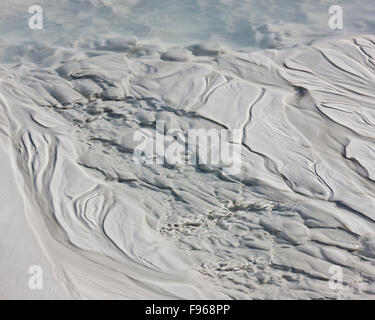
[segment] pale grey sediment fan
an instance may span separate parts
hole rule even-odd
[[[374,137],[375,37],[363,36],[314,43],[305,47],[257,52],[232,51],[217,45],[201,45],[170,49],[126,39],[103,42],[86,50],[68,50],[62,63],[54,54],[19,68],[1,67],[1,128],[8,133],[9,146],[28,218],[59,279],[73,296],[84,298],[332,298],[374,298],[375,214],[373,161],[375,153]],[[158,120],[163,121],[167,129],[175,129],[185,135],[190,129],[241,130],[240,153],[240,173],[227,175],[224,167],[186,163],[174,164],[167,157],[164,163],[138,164],[132,156],[137,144],[132,138],[137,131],[146,130],[155,138]],[[331,265],[342,267],[344,288],[338,292],[329,287]],[[177,138],[175,143],[185,144]]]

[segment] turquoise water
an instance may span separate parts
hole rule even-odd
[[[22,0],[2,0],[0,4],[0,32],[2,41],[13,42],[28,40],[46,40],[52,42],[68,43],[73,40],[111,35],[135,36],[140,39],[157,40],[178,45],[187,45],[198,42],[217,41],[232,47],[271,48],[288,47],[306,43],[324,37],[335,37],[345,35],[371,33],[375,32],[375,7],[372,0],[360,1],[320,1],[264,0],[260,1],[250,0],[110,0],[70,0],[52,1],[42,0],[37,3],[42,6],[44,18],[43,30],[29,30],[28,25],[29,14],[28,9],[36,1]],[[340,5],[343,10],[343,30],[331,30],[328,26],[329,14],[328,10],[331,5]]]

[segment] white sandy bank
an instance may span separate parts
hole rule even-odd
[[[116,39],[76,44],[75,48],[25,48],[23,64],[2,66],[0,74],[1,118],[12,142],[6,150],[14,164],[18,186],[23,199],[26,216],[54,267],[57,276],[74,298],[310,298],[373,298],[375,273],[374,176],[372,166],[375,150],[374,139],[375,37],[363,36],[313,44],[308,47],[258,52],[233,52],[218,45],[208,44],[179,48],[168,48],[131,39]],[[154,132],[156,119],[162,119],[168,126],[185,132],[190,128],[242,129],[241,174],[225,176],[222,167],[183,165],[140,165],[133,160],[134,143],[130,138],[137,129],[146,128]],[[344,290],[337,292],[328,286],[331,265],[341,266],[344,274]],[[39,57],[38,50],[51,53]]]

